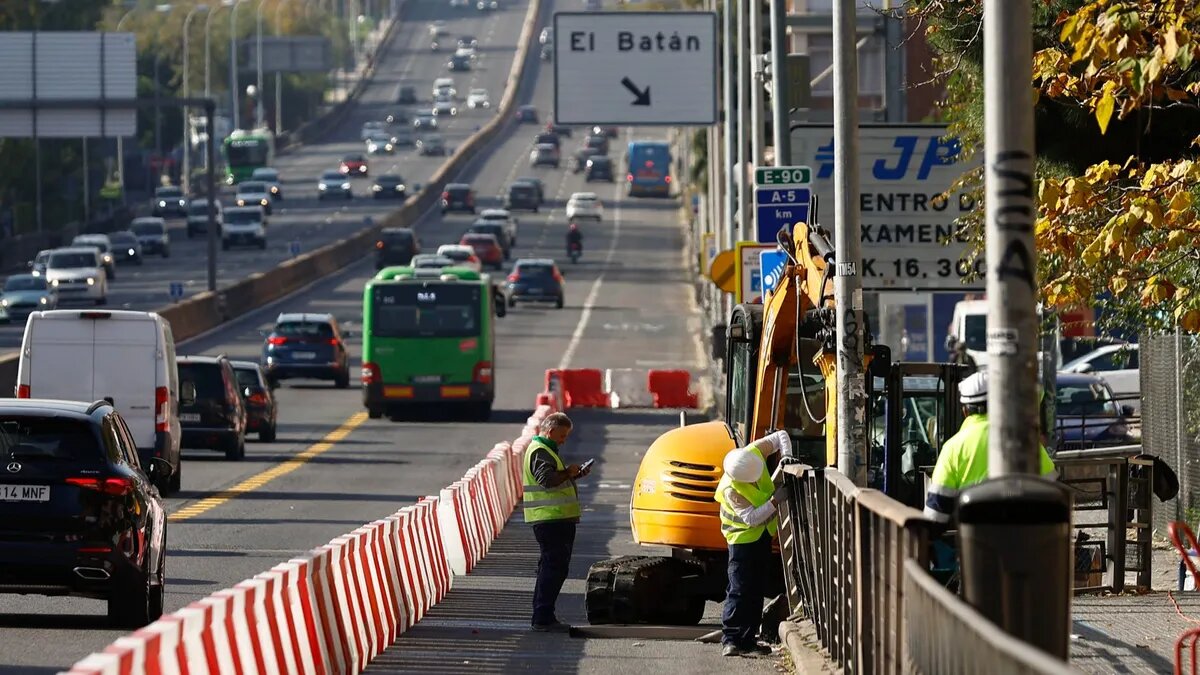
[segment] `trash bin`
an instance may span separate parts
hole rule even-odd
[[[989,480],[967,489],[960,496],[958,510],[958,542],[961,565],[962,593],[966,601],[1007,632],[1055,657],[1066,660],[1069,654],[1070,614],[1073,569],[1071,559],[1071,496],[1063,485],[1038,477],[1018,475]]]

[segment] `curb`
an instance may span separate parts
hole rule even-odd
[[[815,628],[809,621],[805,620],[794,621],[786,620],[780,623],[778,633],[791,659],[793,672],[799,675],[803,675],[838,672],[836,668],[823,654],[820,650],[820,644],[817,638]]]

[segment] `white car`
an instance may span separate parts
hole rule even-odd
[[[110,280],[115,279],[115,259],[112,254],[113,246],[111,241],[106,234],[82,234],[74,237],[70,245],[73,247],[94,247],[99,251],[102,263],[105,269],[106,277]]]
[[[410,266],[416,269],[425,269],[434,268],[438,269],[448,266],[452,266],[455,264],[453,260],[436,254],[419,254],[412,257]]]
[[[235,196],[235,205],[239,207],[257,206],[262,208],[269,214],[273,212],[273,201],[267,183],[258,181],[245,181],[238,184]]]
[[[265,182],[273,200],[283,200],[283,195],[278,169],[267,167],[261,167],[254,170],[251,176],[251,180]]]
[[[482,263],[476,255],[474,249],[470,246],[454,244],[447,244],[439,247],[436,254],[454,261],[454,266],[465,267],[477,272],[482,272]]]
[[[435,99],[442,96],[448,96],[452,98],[456,96],[457,92],[454,86],[454,81],[452,78],[445,77],[435,79],[432,89],[432,95]]]
[[[1061,370],[1076,373],[1084,373],[1096,376],[1106,382],[1122,405],[1128,404],[1133,406],[1135,411],[1140,410],[1139,344],[1113,344],[1102,346],[1065,364]]]
[[[365,141],[369,139],[373,135],[379,133],[386,133],[386,126],[384,122],[372,121],[363,124],[360,133],[360,140]]]
[[[539,44],[545,45],[548,44],[552,44],[553,40],[553,27],[548,27],[543,28],[540,34],[539,39]]]
[[[380,133],[368,138],[366,145],[366,149],[369,154],[390,154],[394,152],[395,148],[395,138],[386,133]]]
[[[433,114],[436,116],[455,116],[457,113],[457,108],[453,101],[447,98],[440,98],[434,103],[433,110]]]
[[[454,56],[462,58],[467,58],[473,61],[477,58],[475,47],[471,46],[463,46],[456,49]]]
[[[247,207],[232,207],[225,210],[222,231],[222,247],[225,251],[237,244],[247,244],[256,246],[260,249],[266,249],[266,235],[267,219],[264,210],[259,206],[249,206]]]
[[[45,276],[50,285],[57,290],[60,303],[78,299],[91,301],[98,305],[107,304],[107,280],[100,252],[94,246],[61,248],[51,251],[46,264]]]
[[[468,95],[467,104],[470,109],[485,109],[490,108],[491,104],[489,95],[486,89],[471,89]]]
[[[599,198],[595,193],[587,192],[578,192],[572,194],[566,206],[566,215],[568,220],[579,218],[589,218],[597,220],[601,220],[603,215],[603,206]]]
[[[449,7],[470,7],[471,3],[470,0],[449,0]]]
[[[516,218],[511,215],[510,211],[503,209],[484,209],[478,215],[477,220],[493,223],[498,223],[504,226],[506,232],[511,246],[516,246],[517,242],[518,222]]]

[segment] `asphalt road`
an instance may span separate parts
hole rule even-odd
[[[241,248],[218,252],[218,282],[223,288],[251,274],[269,269],[291,258],[291,242],[298,242],[303,253],[345,237],[363,227],[365,217],[379,220],[401,202],[370,199],[370,177],[352,180],[355,198],[349,202],[317,200],[317,177],[326,170],[334,170],[345,153],[366,151],[359,133],[364,122],[385,119],[387,113],[399,109],[428,108],[434,78],[453,76],[463,104],[458,116],[439,122],[449,151],[458,147],[494,114],[494,109],[474,111],[465,108],[466,91],[477,86],[488,90],[494,106],[499,104],[509,73],[529,0],[510,0],[502,12],[483,14],[473,10],[450,8],[444,0],[409,0],[401,24],[396,28],[372,80],[362,94],[358,107],[339,125],[329,131],[320,143],[300,147],[275,159],[283,182],[284,199],[269,220],[267,249]],[[207,244],[205,238],[188,239],[182,218],[170,220],[171,258],[148,256],[143,266],[121,265],[110,285],[109,305],[115,308],[150,310],[170,304],[170,282],[183,282],[186,296],[207,290]],[[370,158],[371,175],[397,171],[411,184],[423,184],[447,158],[419,155],[410,147],[402,146],[395,155]],[[476,64],[470,72],[450,73],[445,66],[459,35],[472,35],[478,40]],[[0,325],[0,358],[20,348],[24,325]],[[444,20],[451,42],[436,53],[429,50],[429,27],[434,20]],[[401,82],[415,85],[422,104],[401,106],[395,103],[396,90]],[[231,205],[232,189],[226,188],[222,201]]]
[[[217,454],[191,450],[185,455],[182,491],[166,501],[170,513],[167,609],[172,611],[395,510],[457,479],[496,442],[516,437],[541,387],[544,369],[569,365],[600,367],[690,367],[699,359],[698,330],[683,267],[676,200],[631,200],[622,198],[620,184],[593,184],[585,189],[581,176],[547,169],[529,170],[527,157],[535,125],[513,126],[461,176],[474,184],[482,207],[496,205],[502,188],[516,175],[536,174],[545,178],[549,203],[540,214],[520,214],[519,244],[513,256],[558,257],[568,284],[565,309],[520,306],[498,321],[496,408],[490,422],[469,424],[451,419],[367,420],[357,389],[337,390],[324,383],[289,383],[279,390],[280,418],[277,442],[248,444],[245,461],[232,463]],[[6,595],[0,610],[0,672],[53,672],[104,646],[121,634],[106,625],[103,601]],[[179,346],[182,354],[224,353],[234,358],[258,358],[262,337],[280,311],[331,312],[351,327],[361,323],[361,290],[374,269],[366,259],[298,293]],[[576,265],[565,260],[565,201],[573,191],[598,191],[607,205],[604,222],[586,229],[584,258]],[[426,214],[417,226],[427,248],[456,240],[471,222],[470,216],[441,216],[437,211]],[[538,62],[521,95],[547,115],[551,106],[552,72]],[[628,137],[663,138],[663,131],[627,132],[613,143],[612,157],[618,161]],[[311,161],[310,175],[340,148],[356,146],[356,125],[352,136]],[[510,6],[490,23],[514,22],[521,8]],[[359,366],[359,340],[350,338],[354,373]],[[307,461],[281,464],[320,443]],[[564,146],[571,149],[582,142],[582,129]],[[515,39],[496,28],[494,40]]]

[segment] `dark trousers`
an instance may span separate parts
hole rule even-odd
[[[723,634],[722,643],[745,647],[756,646],[761,621],[767,581],[771,571],[770,567],[773,563],[778,566],[777,562],[772,561],[771,537],[765,533],[760,539],[751,543],[729,545],[728,586],[722,614]]]
[[[557,619],[555,612],[555,605],[563,585],[568,576],[577,523],[568,521],[557,521],[534,524],[532,528],[540,550],[535,587],[533,597],[533,610],[532,623],[541,625],[554,623]]]

